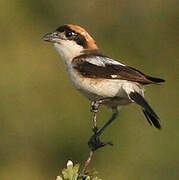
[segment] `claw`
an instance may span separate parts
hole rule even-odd
[[[104,146],[109,145],[113,146],[114,144],[112,142],[108,141],[109,142],[103,142]]]
[[[101,143],[100,138],[98,134],[94,134],[90,139],[88,142],[88,144],[90,148],[92,151],[96,151],[98,149],[107,145],[111,145],[112,147],[113,143],[111,142],[102,142]]]

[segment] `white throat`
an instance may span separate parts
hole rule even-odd
[[[69,65],[73,59],[75,57],[80,55],[83,49],[83,47],[80,47],[82,46],[76,44],[75,42],[69,41],[63,41],[63,42],[59,44],[60,43],[54,43],[54,46],[62,58],[62,59],[66,62],[64,63]]]

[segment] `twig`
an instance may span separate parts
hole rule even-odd
[[[83,174],[87,174],[88,172],[88,168],[94,154],[94,151],[91,150],[88,158],[85,163],[82,173]]]

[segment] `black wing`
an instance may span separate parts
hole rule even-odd
[[[79,73],[85,77],[92,78],[96,78],[115,79],[127,80],[129,81],[138,82],[142,84],[147,84],[163,82],[165,81],[163,79],[155,78],[148,76],[141,72],[131,67],[127,66],[124,65],[119,62],[103,56],[102,57],[98,56],[96,61],[96,57],[95,55],[95,60],[93,56],[87,57],[80,56],[78,57],[73,59],[72,64],[73,62],[73,68],[77,70]]]

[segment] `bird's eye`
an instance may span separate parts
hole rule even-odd
[[[69,32],[71,31],[67,32],[66,31],[65,35],[67,38],[71,38],[75,36],[75,33],[73,32]]]
[[[67,38],[71,37],[76,34],[72,32],[66,32],[65,34]]]

